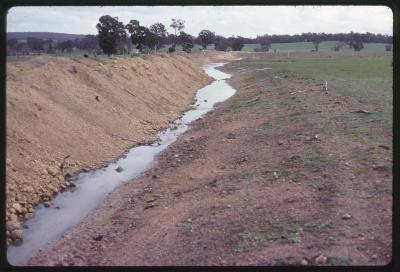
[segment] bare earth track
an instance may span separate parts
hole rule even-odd
[[[327,95],[312,81],[306,78],[294,79],[277,69],[242,69],[250,60],[242,60],[223,67],[234,76],[229,82],[237,91],[236,95],[220,105],[205,117],[193,123],[192,128],[160,155],[158,165],[133,182],[124,184],[111,193],[102,205],[48,248],[29,261],[29,265],[269,265],[384,265],[391,261],[391,151],[356,140],[347,130],[350,124],[341,116],[357,109],[375,110],[372,105],[362,105],[354,98],[342,95],[333,90]],[[373,126],[390,142],[392,132],[380,127],[379,122],[370,122],[368,126]]]

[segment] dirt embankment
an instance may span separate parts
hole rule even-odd
[[[338,118],[344,113],[371,106],[339,93],[331,87],[331,93],[325,94],[313,80],[292,78],[287,74],[276,69],[262,69],[245,60],[226,66],[235,74],[230,81],[237,91],[234,96],[201,119],[194,122],[191,129],[183,135],[164,152],[160,154],[157,166],[133,182],[124,184],[117,188],[93,214],[75,226],[30,261],[27,265],[195,265],[386,265],[391,260],[391,226],[390,151],[377,146],[377,142],[357,142],[348,118]],[[377,168],[369,157],[364,160],[362,156],[371,154],[371,148],[375,151]],[[390,131],[386,128],[381,132],[385,137],[383,143],[390,144]],[[381,122],[370,122],[368,127],[381,129]],[[339,130],[331,130],[327,125],[334,125]],[[296,92],[292,90],[307,90],[307,92]]]
[[[7,183],[7,243],[20,239],[22,234],[19,229],[20,221],[33,215],[35,204],[42,201],[49,206],[52,195],[74,184],[64,180],[64,175],[71,174],[82,169],[97,166],[116,157],[128,148],[142,142],[154,140],[154,133],[161,128],[168,126],[168,122],[175,119],[187,108],[196,90],[211,80],[201,69],[201,63],[197,58],[178,54],[171,56],[166,55],[148,56],[141,58],[120,58],[97,61],[88,59],[76,60],[43,56],[34,58],[30,61],[7,63],[7,165],[6,169]],[[67,155],[63,168],[59,168]]]

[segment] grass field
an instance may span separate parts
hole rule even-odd
[[[343,95],[355,98],[359,101],[377,109],[375,115],[385,122],[388,127],[391,127],[392,121],[393,79],[392,56],[383,56],[379,57],[366,57],[354,58],[350,57],[344,58],[327,58],[273,59],[261,58],[253,60],[252,65],[259,68],[272,67],[290,75],[290,78],[297,80],[305,78],[309,78],[319,84],[328,83],[328,90]]]
[[[299,42],[295,43],[276,43],[271,45],[271,51],[275,50],[280,51],[310,51],[314,49],[313,43],[309,42]],[[364,47],[363,50],[374,51],[385,51],[385,44],[381,43],[364,43]],[[323,51],[326,50],[330,50],[337,43],[334,41],[328,41],[322,42],[319,46],[319,50]],[[242,51],[247,52],[254,52],[255,47],[256,48],[260,46],[257,44],[247,44],[246,43]],[[353,50],[347,47],[346,47],[341,50]]]
[[[383,102],[388,102],[392,100],[392,69],[391,64],[392,58],[387,55],[382,57],[345,58],[321,59],[296,59],[285,61],[272,61],[273,66],[286,70],[292,74],[300,77],[305,76],[321,82],[328,81],[329,85],[332,85],[337,91],[347,95],[355,96],[362,100],[378,103]]]
[[[297,43],[280,43],[272,44],[270,51],[285,52],[307,52],[313,50],[314,48],[311,42],[299,42]],[[64,53],[59,52],[50,55],[58,57],[81,58],[88,51],[76,49],[69,53],[66,52]],[[385,51],[385,44],[377,43],[364,43],[364,49],[361,51],[370,51],[372,52]],[[326,42],[322,42],[319,47],[319,51],[331,51],[331,48],[337,43],[334,41],[330,41]],[[245,44],[241,52],[254,52],[255,47],[256,48],[260,46],[257,44]],[[7,56],[7,61],[20,61],[29,60],[32,56],[21,56],[18,58],[15,56]],[[196,53],[200,51],[201,47],[200,45],[195,45],[192,50],[193,53]],[[170,45],[166,45],[158,51],[160,52],[167,52]],[[214,44],[207,46],[207,49],[212,50],[214,49]],[[352,51],[352,49],[346,47],[341,50],[344,51]],[[182,47],[179,45],[176,47],[177,51],[182,51]],[[102,55],[98,56],[101,57]]]
[[[392,56],[367,57],[314,58],[311,53],[307,53],[310,57],[274,59],[268,56],[258,57],[247,63],[247,70],[257,69],[266,73],[273,70],[278,75],[285,75],[285,80],[294,82],[311,81],[322,90],[322,86],[326,81],[328,84],[328,92],[334,95],[339,95],[356,101],[363,106],[352,109],[345,113],[332,119],[328,118],[325,122],[331,123],[329,130],[334,134],[341,133],[346,133],[347,138],[350,134],[359,141],[367,144],[371,147],[376,148],[376,144],[380,142],[385,142],[391,146],[391,140],[388,142],[388,134],[392,130],[393,98],[393,77]],[[322,99],[316,99],[316,96],[308,95],[309,87],[299,90],[305,94],[301,96],[301,103],[303,103],[309,108],[326,106],[330,103]],[[342,121],[347,128],[347,131],[338,129],[334,123],[338,120]],[[365,110],[371,114],[357,115],[350,111]],[[273,68],[271,70],[261,70],[266,67]],[[313,119],[312,115],[306,118]]]

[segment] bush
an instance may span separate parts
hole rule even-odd
[[[337,42],[334,46],[333,48],[332,46],[332,50],[335,51],[340,51],[340,49],[342,49],[344,45],[344,43],[342,42]]]
[[[194,45],[192,44],[194,43],[187,42],[189,43],[184,43],[182,46],[182,50],[187,53],[191,53],[191,51]]]
[[[168,50],[169,53],[175,52],[176,51],[175,47],[169,47]]]

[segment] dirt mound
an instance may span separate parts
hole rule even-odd
[[[242,53],[243,52],[236,51],[232,51],[226,52],[211,50],[203,50],[200,52],[195,54],[196,57],[202,57],[197,59],[204,61],[202,62],[222,62],[231,61],[240,58],[242,58],[247,55]]]
[[[176,54],[171,56],[167,55],[150,55],[145,57],[108,59],[99,61],[88,59],[75,60],[45,56],[36,57],[28,61],[7,63],[7,98],[7,164],[6,168],[7,184],[6,188],[7,200],[7,243],[20,239],[23,235],[19,229],[20,221],[33,215],[35,205],[41,201],[49,206],[52,195],[74,184],[64,180],[64,175],[73,173],[79,170],[96,166],[113,159],[130,147],[142,142],[154,140],[154,132],[168,125],[168,122],[178,117],[188,106],[196,90],[211,80],[205,75],[198,60],[193,57]]]

